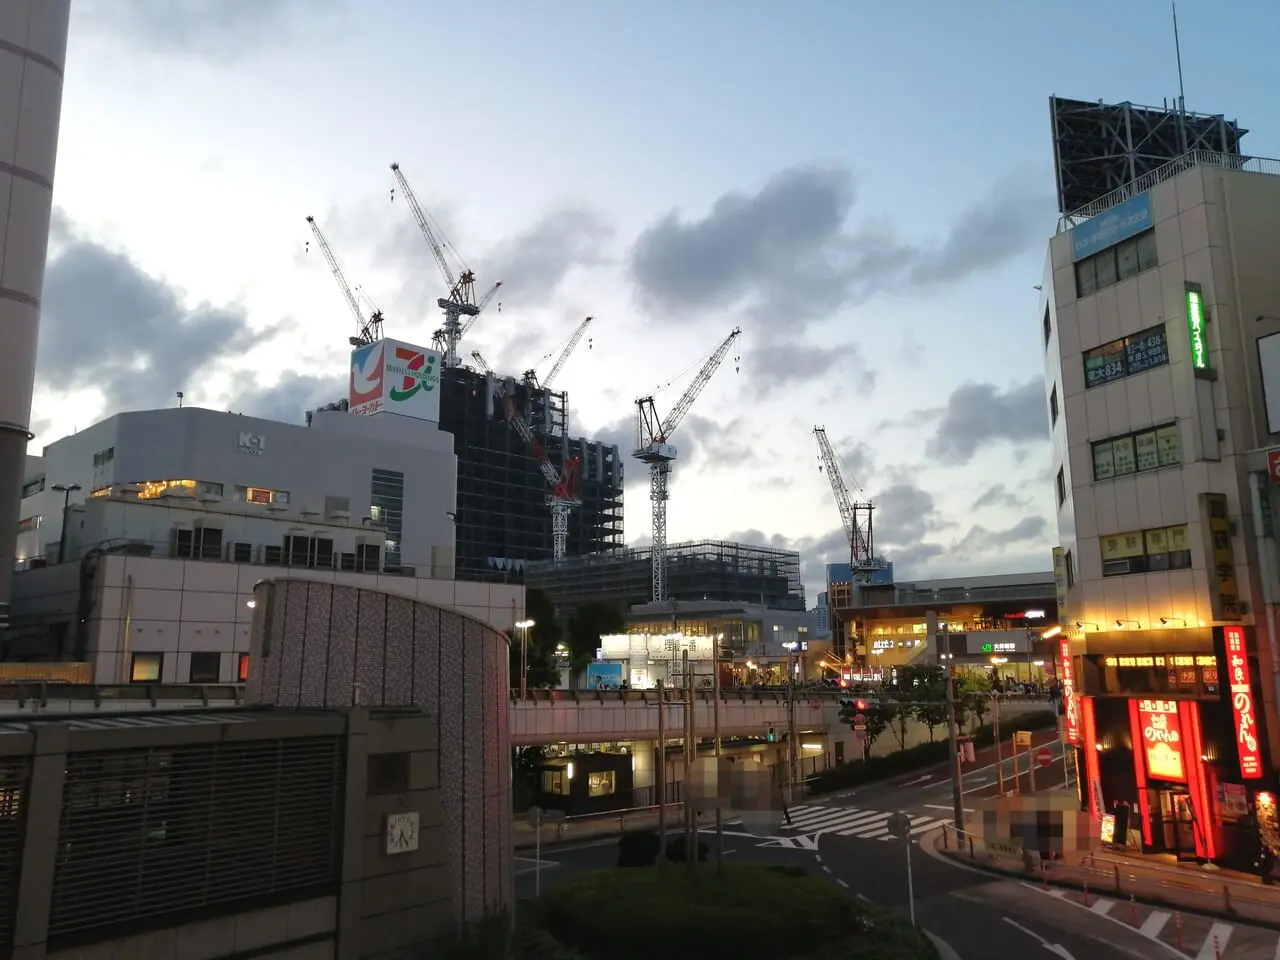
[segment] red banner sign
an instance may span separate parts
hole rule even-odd
[[[1183,782],[1187,780],[1177,702],[1165,700],[1144,700],[1139,701],[1138,711],[1145,756],[1147,775],[1150,779]]]
[[[1080,725],[1079,710],[1074,683],[1074,675],[1069,637],[1063,636],[1060,640],[1060,662],[1059,673],[1066,723],[1067,738],[1070,743],[1080,743]]]
[[[1257,779],[1263,776],[1261,751],[1258,740],[1258,731],[1244,631],[1241,626],[1224,626],[1224,633],[1227,667],[1227,679],[1231,696],[1241,774],[1244,779]]]

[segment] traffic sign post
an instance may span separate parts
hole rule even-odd
[[[911,824],[910,816],[903,812],[898,812],[889,817],[887,824],[887,828],[892,835],[902,840],[906,853],[907,883],[908,888],[909,914],[911,923],[914,927],[916,923],[914,900],[913,880],[910,836]]]
[[[534,868],[535,878],[535,897],[540,896],[540,869],[541,863],[540,852],[541,842],[542,810],[539,806],[535,805],[529,808],[527,812],[528,821],[535,831],[535,864]]]
[[[1268,473],[1271,483],[1276,484],[1280,484],[1280,448],[1275,448],[1267,451],[1267,461]]]
[[[1053,758],[1051,749],[1046,744],[1038,750],[1036,756],[1037,764],[1042,767],[1046,767],[1052,764]]]

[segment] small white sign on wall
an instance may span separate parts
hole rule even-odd
[[[245,432],[240,432],[238,438],[238,448],[240,453],[252,456],[260,456],[265,449],[265,437],[260,434]]]
[[[385,838],[385,851],[387,855],[395,855],[413,852],[419,849],[419,814],[415,812],[400,812],[387,815]]]

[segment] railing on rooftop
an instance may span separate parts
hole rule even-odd
[[[1271,175],[1280,175],[1280,160],[1223,153],[1205,150],[1192,150],[1174,159],[1096,200],[1061,217],[1056,231],[1063,234],[1091,218],[1145,192],[1153,187],[1197,166],[1206,166]]]
[[[974,587],[961,587],[926,590],[917,590],[901,588],[877,587],[864,588],[863,599],[857,608],[865,609],[895,606],[917,606],[931,604],[948,605],[1015,600],[1033,600],[1056,604],[1055,586],[1051,583],[1023,585]]]

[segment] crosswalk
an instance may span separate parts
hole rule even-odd
[[[760,838],[770,845],[794,849],[816,850],[818,836],[833,835],[869,840],[889,841],[897,839],[891,835],[887,822],[894,812],[854,807],[838,807],[815,805],[790,807],[791,822],[781,825],[780,835]],[[947,820],[918,814],[909,814],[911,821],[910,833],[914,837],[942,826]],[[736,821],[728,821],[727,826],[737,826]]]
[[[1059,888],[1023,883],[1024,887],[1073,905],[1096,915],[1106,917],[1167,948],[1173,955],[1180,954],[1198,960],[1270,960],[1280,956],[1280,938],[1274,930],[1227,922],[1211,917],[1173,912],[1134,902]]]

